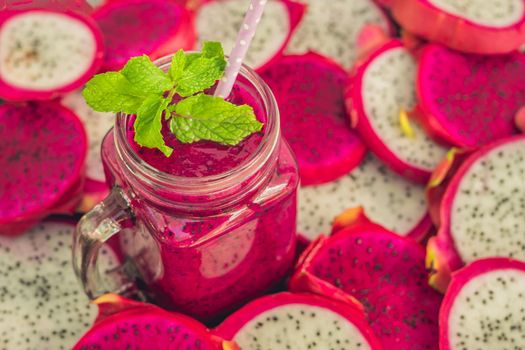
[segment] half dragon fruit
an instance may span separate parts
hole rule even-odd
[[[375,224],[364,223],[340,231],[329,238],[322,236],[314,242],[301,258],[299,267],[290,282],[290,290],[295,291],[308,291],[335,297],[343,292],[358,300],[364,307],[368,322],[385,349],[438,349],[438,315],[441,299],[440,294],[427,285],[427,275],[424,262],[425,256],[424,248],[409,238],[401,237]]]
[[[216,333],[227,339],[231,339],[237,343],[242,350],[259,349],[285,350],[290,349],[317,349],[321,350],[332,349],[345,349],[349,350],[366,349],[375,350],[381,349],[381,345],[366,322],[362,313],[351,305],[313,295],[304,294],[280,293],[260,298],[248,304],[230,316],[220,325],[215,329]]]
[[[357,57],[356,42],[359,34],[365,26],[373,24],[379,26],[386,32],[391,32],[391,25],[382,9],[372,0],[304,0],[307,5],[307,11],[305,17],[298,27],[291,40],[286,52],[292,54],[302,54],[310,51],[314,51],[333,59],[346,68],[352,67]]]
[[[75,92],[65,96],[61,101],[63,105],[72,110],[81,120],[87,132],[88,145],[88,150],[86,162],[86,180],[84,186],[84,192],[82,200],[78,210],[81,212],[87,212],[95,205],[105,198],[108,193],[108,187],[106,183],[101,157],[101,148],[102,142],[109,130],[113,127],[115,119],[115,115],[111,113],[106,113],[96,112],[88,106],[80,92]]]
[[[525,80],[521,78],[525,75],[525,55],[517,52],[508,55],[492,56],[485,56],[462,54],[440,45],[432,44],[424,48],[420,57],[417,82],[421,120],[435,137],[459,147],[475,147],[489,143],[499,138],[505,137],[517,132],[514,122],[514,118],[519,109],[525,104]]]
[[[130,57],[146,54],[153,60],[166,55],[171,54],[180,49],[192,49],[195,42],[195,36],[193,24],[194,17],[193,13],[175,1],[155,0],[113,0],[100,7],[94,12],[93,17],[101,28],[106,48],[103,70],[120,70]]]
[[[409,119],[409,111],[413,110],[416,105],[415,80],[417,66],[414,58],[399,40],[392,40],[379,47],[362,65],[358,66],[346,94],[349,113],[360,134],[374,154],[398,174],[414,181],[425,184],[429,179],[432,172],[446,154],[447,149],[431,140],[417,121]]]
[[[284,56],[269,68],[263,72],[262,76],[274,93],[278,104],[281,116],[281,128],[284,136],[293,150],[298,160],[301,180],[303,186],[325,183],[332,181],[344,175],[357,166],[362,160],[366,152],[366,147],[355,131],[351,129],[350,121],[346,113],[344,101],[344,89],[347,78],[345,71],[337,64],[315,53],[308,53],[304,55],[296,55]]]
[[[297,25],[303,16],[306,7],[299,2],[287,0],[269,0],[266,6],[265,12],[258,26],[256,34],[251,44],[245,60],[246,64],[259,71],[263,70],[280,57]],[[199,8],[196,18],[196,28],[199,46],[206,41],[219,41],[223,44],[225,52],[229,53],[233,47],[248,4],[243,0],[208,0]]]
[[[97,310],[89,301],[77,279],[71,265],[71,245],[75,224],[71,222],[43,222],[22,235],[14,237],[0,237],[0,273],[2,277],[0,299],[0,348],[5,349],[29,350],[40,349],[71,349],[74,344],[96,318]],[[118,262],[111,249],[103,248],[98,260],[102,271],[114,268]]]
[[[298,198],[299,207],[298,216],[298,232],[310,239],[315,239],[319,234],[330,232],[333,219],[347,209],[362,206],[371,220],[403,236],[409,236],[420,241],[429,231],[432,224],[427,212],[427,207],[424,186],[415,184],[404,179],[392,172],[383,164],[375,158],[370,155],[358,167],[337,181],[327,184],[299,189]]]
[[[99,316],[90,330],[78,341],[72,350],[98,349],[102,350],[123,349],[174,349],[197,350],[240,350],[233,342],[225,341],[214,335],[203,325],[190,317],[180,314],[166,311],[154,305],[136,302],[111,294],[107,294],[94,301],[99,307]]]
[[[101,66],[103,54],[102,36],[96,24],[91,18],[74,11],[60,12],[51,9],[39,8],[21,10],[17,8],[0,11],[0,98],[13,101],[36,100],[46,100],[54,98],[61,94],[77,89],[95,74]]]
[[[497,54],[506,53],[519,49],[525,42],[525,4],[524,0],[472,1],[426,0],[389,0],[389,6],[396,20],[400,23],[402,27],[430,41],[440,43],[452,48],[465,52],[483,54]]]
[[[72,213],[79,202],[84,178],[83,169],[87,148],[87,143],[84,128],[76,115],[56,102],[37,102],[19,106],[8,104],[0,105],[0,194],[0,234],[18,234],[51,213]]]
[[[478,259],[489,257],[503,257],[519,259],[525,259],[525,237],[521,228],[523,217],[525,217],[525,186],[522,178],[525,173],[525,136],[519,135],[495,142],[480,149],[465,160],[451,179],[441,201],[440,214],[440,225],[438,235],[430,240],[427,249],[427,266],[433,271],[431,284],[444,292],[450,279],[450,273]]]
[[[440,350],[485,349],[525,349],[525,336],[523,326],[525,318],[525,262],[501,258],[492,258],[476,261],[454,274],[452,281],[443,301],[440,312]]]

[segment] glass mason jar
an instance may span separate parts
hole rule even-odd
[[[75,270],[89,296],[93,298],[106,292],[135,293],[152,298],[155,302],[167,308],[184,312],[205,321],[213,320],[272,287],[284,277],[293,263],[296,241],[296,192],[298,184],[298,173],[296,161],[280,132],[278,106],[269,88],[255,72],[243,66],[236,85],[252,95],[266,117],[264,136],[256,151],[235,168],[220,174],[202,177],[182,177],[160,172],[141,159],[129,144],[126,132],[131,116],[117,115],[115,127],[106,137],[101,148],[107,182],[113,189],[108,197],[80,220],[75,234],[73,258]],[[110,240],[122,259],[122,266],[112,271],[98,271],[97,260],[99,248]],[[164,70],[168,69],[171,58],[167,57],[155,62]]]

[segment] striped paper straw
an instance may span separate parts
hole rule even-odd
[[[216,88],[215,95],[224,98],[230,95],[233,86],[239,73],[240,68],[255,34],[266,4],[268,0],[251,0],[249,8],[246,14],[242,25],[237,37],[236,43],[229,57],[229,59],[224,76],[223,77]]]

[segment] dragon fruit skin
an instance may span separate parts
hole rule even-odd
[[[60,95],[74,90],[80,87],[90,79],[100,68],[103,60],[104,49],[102,35],[97,25],[90,17],[73,10],[65,12],[42,8],[23,10],[5,10],[0,12],[0,42],[13,45],[15,44],[9,41],[16,37],[16,33],[24,30],[19,26],[30,21],[39,22],[52,33],[52,29],[48,27],[50,23],[62,24],[71,28],[68,34],[70,39],[76,35],[78,40],[84,40],[82,47],[83,55],[77,53],[71,57],[76,57],[67,62],[67,56],[61,55],[60,60],[52,69],[61,68],[51,72],[59,81],[49,82],[42,82],[42,73],[37,79],[31,78],[27,81],[12,80],[18,79],[21,74],[36,74],[30,69],[38,69],[38,73],[45,72],[48,62],[41,62],[39,66],[35,68],[34,60],[30,62],[32,68],[22,68],[9,62],[13,48],[12,46],[0,50],[0,65],[5,68],[0,70],[0,97],[5,100],[12,101],[41,100],[50,100]],[[56,34],[48,34],[54,42],[52,46],[57,50],[57,41],[63,39]],[[68,79],[63,79],[66,67],[76,75]],[[45,43],[36,48],[36,55],[44,55],[38,50],[45,50]],[[82,64],[84,68],[81,72],[70,68]],[[38,40],[46,40],[40,30]],[[27,36],[15,40],[30,40]],[[90,61],[81,62],[85,57],[89,57]],[[16,74],[8,72],[13,69],[17,70]],[[22,50],[27,50],[28,46],[22,46]],[[65,50],[72,50],[69,48],[61,48]],[[82,26],[84,33],[80,30]]]
[[[482,219],[487,216],[492,216],[490,208],[494,209],[494,214],[499,210],[497,204],[504,198],[502,204],[506,202],[513,203],[505,195],[518,197],[523,189],[517,175],[506,174],[496,178],[504,178],[517,185],[511,192],[505,192],[503,183],[486,182],[488,178],[496,177],[498,172],[491,172],[494,168],[498,170],[498,164],[494,163],[494,154],[497,158],[506,147],[508,155],[513,152],[519,159],[511,159],[511,167],[519,168],[524,163],[523,152],[519,153],[519,147],[525,147],[525,135],[516,135],[490,144],[469,155],[460,165],[450,179],[440,201],[439,220],[440,224],[437,236],[430,239],[427,248],[427,256],[426,260],[427,268],[431,271],[430,284],[444,293],[450,281],[451,273],[476,260],[482,258],[496,256],[521,259],[525,257],[520,251],[520,247],[525,243],[519,233],[508,229],[504,224],[512,219],[512,216],[499,219],[495,218],[496,222],[490,225]],[[454,232],[454,217],[459,213],[455,206],[461,196],[469,196],[473,191],[479,197],[472,202],[475,207],[479,201],[486,202],[488,206],[479,208],[477,223],[488,229],[477,232],[464,218],[458,218],[461,226],[466,227],[468,232]],[[464,181],[473,181],[470,175],[485,183],[473,183],[469,189],[462,186]],[[509,215],[513,215],[517,218],[521,215],[518,208],[518,213],[505,212]],[[459,208],[462,213],[471,208]],[[507,241],[508,246],[502,246],[501,242]],[[485,247],[479,245],[486,242]],[[505,172],[512,168],[506,167]]]
[[[446,153],[446,149],[429,139],[422,128],[413,121],[410,131],[413,135],[404,135],[398,118],[402,110],[409,111],[416,105],[415,82],[416,63],[411,54],[399,40],[391,40],[382,45],[370,55],[366,61],[357,67],[356,72],[351,79],[346,95],[347,107],[353,123],[367,145],[374,153],[380,159],[398,174],[418,183],[426,184],[433,170]],[[381,89],[376,93],[373,88]],[[379,105],[368,105],[375,102]],[[397,86],[387,84],[393,84],[397,82]]]
[[[336,345],[334,339],[338,336],[345,336],[345,330],[350,334],[346,335],[351,343],[347,343],[341,340],[337,344],[345,345],[345,349],[364,349],[377,350],[382,349],[379,342],[368,325],[361,310],[357,309],[351,304],[346,304],[339,301],[310,294],[281,292],[254,300],[227,318],[215,329],[215,333],[227,339],[237,342],[241,349],[257,349],[261,348],[278,350],[283,349],[305,349],[308,344],[308,349],[331,349]],[[330,319],[348,322],[350,327],[345,327],[339,323],[337,331]],[[331,334],[326,331],[322,327],[334,327]],[[356,347],[354,343],[361,343],[360,347]],[[301,338],[301,330],[306,334]],[[272,323],[266,326],[265,321]],[[305,328],[299,329],[299,324]],[[320,318],[314,320],[310,317]],[[295,318],[297,312],[299,317]]]
[[[102,71],[112,71],[121,69],[130,57],[146,54],[153,60],[175,52],[180,49],[188,50],[193,48],[195,43],[194,20],[194,13],[174,1],[152,0],[131,0],[127,1],[111,1],[95,10],[92,16],[100,27],[102,32],[106,49]]]
[[[358,51],[356,45],[357,38],[362,29],[368,25],[376,25],[380,27],[389,35],[393,33],[393,28],[384,11],[373,0],[303,0],[307,5],[306,14],[293,35],[285,52],[287,54],[302,54],[313,51],[328,57],[342,65],[345,69],[349,69],[354,65]]]
[[[290,282],[290,290],[318,293],[337,298],[343,293],[348,294],[356,299],[364,306],[368,321],[385,349],[437,349],[438,317],[441,296],[427,284],[427,275],[424,263],[425,253],[423,247],[408,238],[401,237],[377,225],[365,223],[349,227],[337,232],[329,238],[322,236],[301,257],[299,265]]]
[[[185,315],[166,311],[154,305],[137,302],[110,294],[99,297],[95,302],[99,307],[99,316],[90,330],[78,341],[72,350],[103,349],[122,349],[132,347],[136,349],[168,349],[223,350],[239,350],[233,342],[225,341],[214,335],[201,323]]]
[[[457,4],[457,8],[453,9],[455,2],[438,0],[391,0],[389,6],[395,19],[400,23],[403,28],[432,42],[437,42],[457,50],[470,53],[485,54],[497,54],[508,53],[518,49],[525,43],[525,7],[522,0],[515,0],[513,4],[502,4],[498,9],[496,1],[476,2],[465,5],[465,3]],[[479,6],[488,6],[494,5],[494,8],[476,12],[471,15],[490,12],[494,21],[501,20],[502,15],[498,10],[509,9],[509,15],[516,17],[498,24],[490,21],[486,18],[482,19],[468,16],[464,11],[469,11],[468,7]],[[452,6],[448,10],[438,5],[439,1],[445,6]]]
[[[285,0],[269,0],[251,45],[246,57],[245,63],[260,73],[280,59],[297,26],[302,19],[306,9],[305,5],[297,1]],[[225,52],[229,53],[235,44],[236,34],[242,21],[247,2],[241,0],[204,0],[196,15],[196,23],[198,42],[197,47],[205,41],[219,41],[223,44]],[[275,30],[269,34],[264,30]],[[219,11],[227,11],[227,14],[223,14]]]
[[[50,221],[44,221],[23,234],[15,237],[0,236],[0,273],[2,277],[2,292],[0,296],[0,336],[2,349],[32,350],[36,349],[49,350],[70,349],[96,318],[97,310],[95,306],[90,304],[88,298],[84,293],[71,266],[71,251],[72,237],[75,227],[75,221],[68,219],[60,220],[54,219]],[[119,263],[111,250],[103,247],[98,261],[102,271],[113,268]]]
[[[510,348],[521,349],[525,347],[525,342],[522,329],[525,304],[523,296],[525,292],[525,262],[503,258],[489,258],[476,261],[453,274],[451,283],[443,300],[440,312],[440,350],[453,350],[481,348],[488,349],[501,349]]]
[[[330,182],[346,174],[358,165],[366,155],[366,147],[355,131],[351,129],[350,122],[346,114],[344,102],[344,89],[347,77],[345,71],[334,62],[318,54],[312,52],[302,55],[293,55],[285,56],[263,72],[262,77],[272,90],[276,98],[280,110],[283,135],[293,149],[298,161],[302,186],[315,185]]]
[[[79,202],[84,179],[83,169],[87,148],[86,134],[81,122],[74,113],[54,101],[48,102],[36,102],[21,106],[6,104],[0,106],[0,168],[3,173],[0,182],[0,190],[3,194],[0,200],[0,234],[19,234],[44,217],[52,213],[71,213]]]
[[[525,103],[525,82],[522,78],[525,74],[525,55],[517,52],[509,55],[499,56],[483,56],[463,54],[436,44],[430,44],[423,49],[420,56],[417,81],[417,91],[419,99],[418,113],[429,132],[437,139],[461,148],[478,147],[517,132],[514,120],[515,114]]]

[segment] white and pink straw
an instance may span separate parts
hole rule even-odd
[[[251,0],[249,8],[244,18],[243,23],[237,37],[236,43],[229,57],[225,73],[218,85],[215,92],[215,96],[225,98],[229,96],[236,80],[245,57],[256,31],[258,25],[263,14],[265,6],[268,0]]]

